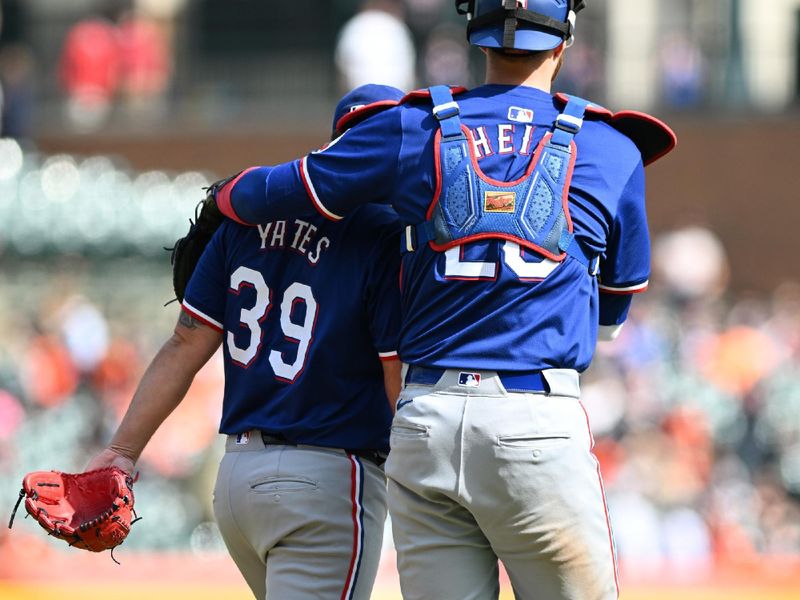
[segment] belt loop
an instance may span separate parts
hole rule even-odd
[[[546,381],[550,389],[550,395],[555,396],[562,396],[580,399],[580,385],[578,372],[572,369],[547,369],[542,371],[542,375]]]

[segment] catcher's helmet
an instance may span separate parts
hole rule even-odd
[[[570,44],[574,34],[576,13],[585,7],[585,0],[455,0],[457,12],[468,16],[467,34],[470,44],[483,47],[536,51],[553,49],[565,40]]]

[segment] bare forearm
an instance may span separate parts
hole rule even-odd
[[[110,444],[112,449],[136,461],[149,440],[161,424],[178,405],[187,391],[196,372],[181,362],[180,345],[170,338],[164,345],[148,367],[134,395],[128,410]]]
[[[109,446],[111,450],[136,461],[146,445],[158,428],[180,403],[188,390],[195,375],[217,348],[222,337],[182,314],[176,333],[164,344],[148,367],[142,378],[123,419]]]

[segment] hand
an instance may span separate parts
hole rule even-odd
[[[110,467],[117,467],[129,474],[133,475],[135,463],[132,459],[110,448],[106,448],[91,460],[90,460],[85,469],[87,471]]]

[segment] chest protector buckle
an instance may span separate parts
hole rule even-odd
[[[471,133],[459,119],[459,108],[447,86],[434,86],[429,89],[434,105],[433,113],[439,125],[434,144],[437,187],[424,223],[407,227],[402,244],[403,252],[413,251],[428,242],[434,250],[442,251],[471,241],[490,238],[512,240],[555,261],[562,261],[569,254],[588,267],[595,257],[575,241],[569,212],[568,193],[577,152],[573,138],[581,129],[585,111],[589,103],[583,99],[571,97],[555,122],[553,131],[546,134],[539,144],[524,175],[519,180],[507,182],[490,179],[479,169],[474,153]]]

